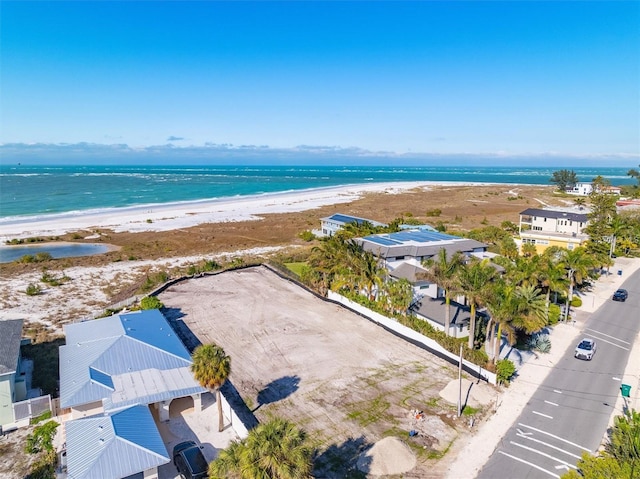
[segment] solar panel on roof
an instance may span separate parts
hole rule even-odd
[[[331,219],[345,223],[350,223],[355,222],[359,224],[364,220],[350,216],[341,214],[335,214],[331,216]]]
[[[370,236],[365,238],[363,238],[373,243],[379,244],[385,246],[392,246],[397,245],[400,243],[397,241],[395,241],[389,238],[384,237],[380,236]]]

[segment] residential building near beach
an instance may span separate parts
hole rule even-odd
[[[578,212],[574,210],[544,209],[528,208],[520,213],[519,228],[519,239],[515,241],[521,247],[525,244],[535,245],[538,254],[542,253],[547,247],[556,246],[571,250],[581,245],[587,241],[589,236],[583,232],[589,222],[586,212]]]
[[[318,231],[314,231],[315,236],[324,237],[333,236],[335,233],[348,224],[353,223],[360,225],[363,223],[367,222],[376,227],[381,226],[388,226],[385,224],[372,220],[339,213],[337,213],[327,217],[321,218],[321,229]]]
[[[68,418],[63,424],[66,441],[65,457],[68,476],[77,479],[97,477],[108,479],[115,479],[143,472],[145,479],[157,478],[157,468],[171,460],[155,422],[168,421],[172,399],[192,398],[195,410],[201,410],[201,394],[206,392],[194,378],[190,370],[191,356],[160,311],[147,310],[119,314],[96,320],[65,325],[66,346],[60,347],[60,407],[69,409]]]
[[[381,260],[382,265],[387,269],[390,277],[395,280],[406,279],[413,285],[412,311],[418,316],[426,320],[438,329],[444,330],[445,307],[443,301],[443,291],[439,286],[425,279],[426,269],[422,266],[423,262],[438,255],[443,248],[449,256],[459,252],[467,256],[473,256],[483,259],[490,259],[493,255],[487,252],[487,245],[474,240],[458,237],[435,231],[430,227],[415,227],[395,233],[371,235],[355,239],[365,251],[369,251]],[[464,297],[460,295],[459,301],[453,301],[450,307],[452,321],[448,334],[452,336],[463,337],[468,335],[469,309],[464,303]]]

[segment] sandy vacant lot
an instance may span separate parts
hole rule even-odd
[[[455,438],[467,425],[469,418],[455,420],[455,407],[442,399],[438,394],[457,374],[456,368],[383,330],[366,319],[321,299],[263,267],[257,267],[184,281],[173,286],[159,296],[172,320],[183,321],[202,343],[216,342],[232,357],[232,382],[260,421],[272,415],[289,418],[310,433],[323,453],[321,461],[325,466],[321,477],[348,477],[343,460],[353,466],[357,453],[388,435],[397,435],[410,444],[419,457],[419,465],[404,477],[442,477],[442,471],[433,466]],[[416,428],[424,433],[416,439],[409,438],[408,431]],[[425,419],[416,422],[413,410],[425,411]]]

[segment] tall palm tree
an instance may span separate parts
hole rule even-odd
[[[561,257],[554,254],[548,248],[541,258],[539,276],[540,284],[542,291],[546,293],[545,316],[547,323],[549,322],[549,312],[551,293],[553,292],[557,293],[563,291],[568,285],[568,281],[564,267],[560,260]]]
[[[220,452],[217,459],[209,465],[209,475],[211,479],[306,479],[311,478],[313,448],[309,445],[305,433],[290,422],[277,418],[259,425],[250,431],[246,439],[239,441],[233,441],[229,448]]]
[[[506,333],[509,344],[514,344],[515,340],[515,329],[512,324],[513,317],[517,312],[517,305],[513,286],[500,281],[496,286],[494,293],[486,301],[486,306],[490,316],[490,327],[488,327],[487,344],[489,347],[493,343],[493,362],[494,364],[498,361],[502,333]],[[493,331],[496,327],[495,337],[493,337]]]
[[[223,431],[224,423],[222,409],[220,388],[225,383],[229,376],[231,371],[231,358],[225,354],[225,350],[215,344],[208,344],[197,347],[193,353],[191,369],[196,380],[205,388],[215,392],[219,418],[219,431]]]
[[[488,297],[491,291],[491,283],[498,274],[495,268],[486,260],[481,261],[474,258],[460,269],[458,276],[460,290],[465,295],[470,306],[470,318],[468,348],[473,350],[476,330],[476,311],[478,307],[482,306]]]
[[[569,307],[573,298],[574,287],[582,283],[588,276],[590,270],[595,266],[593,258],[583,247],[579,247],[572,250],[565,250],[562,262],[567,272],[567,277],[569,281],[569,286],[567,302],[565,309],[565,321],[568,319]]]
[[[462,253],[456,252],[448,258],[446,248],[441,248],[435,258],[431,258],[423,263],[426,268],[426,272],[419,275],[429,281],[435,283],[437,287],[443,290],[445,298],[445,317],[444,332],[448,336],[450,325],[450,307],[451,297],[458,292],[458,273],[464,263],[464,257]]]

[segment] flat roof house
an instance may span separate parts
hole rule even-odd
[[[407,279],[413,286],[413,303],[412,308],[415,314],[430,322],[436,328],[444,330],[445,307],[442,298],[443,292],[439,286],[423,278],[425,271],[422,262],[438,255],[443,248],[449,256],[459,252],[467,256],[485,257],[487,246],[475,240],[463,238],[435,231],[430,228],[418,228],[406,230],[395,233],[372,235],[356,239],[363,249],[372,253],[382,261],[392,279]],[[469,308],[463,306],[464,298],[459,302],[452,302],[450,307],[452,320],[448,334],[457,337],[468,336]]]
[[[190,370],[192,362],[190,354],[158,309],[117,314],[106,318],[66,325],[64,329],[66,337],[66,345],[60,348],[60,406],[71,410],[71,420],[65,423],[67,468],[68,477],[75,479],[94,477],[117,479],[144,471],[144,478],[157,477],[157,467],[171,460],[158,433],[149,405],[156,410],[160,421],[169,420],[169,406],[173,399],[191,396],[196,410],[201,408],[201,394],[206,392],[194,378]]]
[[[541,253],[550,246],[557,246],[571,250],[579,246],[588,240],[588,235],[583,233],[589,221],[586,213],[581,213],[569,210],[529,208],[521,212],[519,226],[520,246],[527,243],[535,245],[537,253]]]
[[[26,385],[24,380],[20,376],[20,365],[21,361],[20,348],[22,337],[23,319],[16,319],[14,320],[0,320],[0,430],[4,426],[14,423],[13,403],[20,401],[26,398]]]
[[[373,220],[337,213],[327,217],[321,218],[321,230],[316,232],[317,236],[325,237],[334,235],[341,228],[348,224],[353,223],[360,225],[365,222],[371,223],[372,225],[377,227],[382,226],[388,226],[385,224]]]

